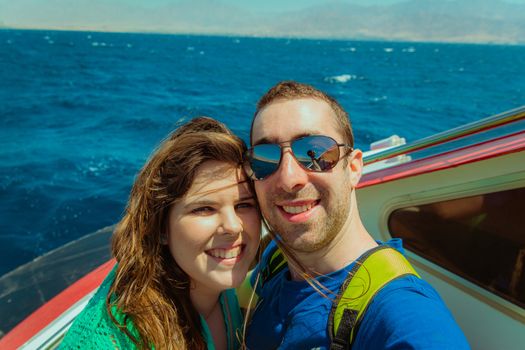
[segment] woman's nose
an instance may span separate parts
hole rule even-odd
[[[237,234],[242,232],[243,228],[242,221],[235,211],[236,209],[232,208],[227,210],[221,214],[221,221],[222,233],[229,234]]]

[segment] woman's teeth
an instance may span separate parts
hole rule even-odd
[[[228,259],[235,258],[241,254],[242,248],[241,246],[239,246],[229,249],[220,249],[220,248],[208,250],[207,253],[212,256],[217,258]]]

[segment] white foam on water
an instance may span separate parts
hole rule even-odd
[[[378,102],[383,101],[388,99],[389,98],[385,95],[383,95],[383,96],[371,98],[370,101],[374,102]]]
[[[414,47],[408,47],[410,48],[406,48],[402,49],[402,53],[403,52],[413,53],[417,51],[416,50]]]
[[[340,48],[339,51],[344,52],[355,52],[358,50],[354,47],[347,47],[345,48]]]
[[[356,75],[346,74],[342,74],[340,75],[328,77],[325,77],[324,80],[325,81],[332,83],[345,83],[351,80],[353,80],[357,79],[357,76]]]
[[[99,43],[97,42],[92,42],[91,45],[95,47],[99,46]]]
[[[392,48],[384,48],[384,51],[388,53],[392,52],[395,50]]]

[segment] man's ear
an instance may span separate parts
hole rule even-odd
[[[351,172],[351,181],[352,187],[356,187],[359,182],[362,175],[363,167],[363,154],[361,150],[357,149],[356,149],[352,151],[352,152],[348,157],[349,161],[349,165]]]

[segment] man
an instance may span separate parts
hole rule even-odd
[[[365,256],[382,244],[375,241],[361,222],[356,201],[355,189],[360,179],[363,166],[361,150],[353,149],[353,136],[347,113],[335,100],[311,86],[290,81],[279,83],[268,91],[259,101],[251,129],[251,147],[245,168],[253,179],[261,210],[276,238],[265,251],[261,261],[249,280],[259,299],[248,329],[246,342],[248,349],[327,349],[332,345],[329,315],[341,292],[341,287],[358,258]],[[391,280],[375,295],[355,328],[352,349],[469,349],[468,343],[441,299],[433,288],[413,273]],[[284,268],[261,279],[276,249],[277,242],[286,255],[287,263]],[[403,247],[398,239],[386,243],[401,251]]]

